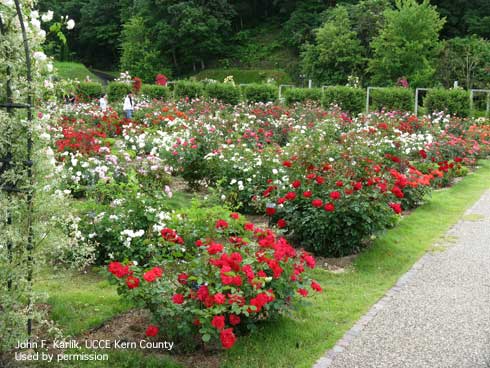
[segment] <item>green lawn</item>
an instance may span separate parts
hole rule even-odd
[[[439,239],[490,186],[490,161],[480,161],[481,168],[450,189],[436,191],[428,203],[415,210],[412,214],[402,219],[399,225],[376,240],[375,244],[358,257],[351,270],[342,274],[334,274],[320,269],[314,270],[313,275],[323,286],[324,292],[308,300],[289,316],[276,321],[259,326],[259,331],[249,336],[240,338],[234,348],[222,355],[222,367],[230,368],[237,367],[265,367],[269,368],[309,367],[349,329],[396,281],[404,273]],[[55,278],[37,283],[37,289],[50,292],[49,302],[52,306],[52,318],[69,333],[75,334],[98,324],[116,314],[126,310],[129,306],[120,303],[114,289],[96,275],[75,276],[62,273]],[[133,359],[136,353],[128,353],[127,359]],[[171,367],[170,363],[164,362],[160,367]]]
[[[55,62],[54,65],[57,70],[57,74],[64,79],[77,79],[83,82],[88,75],[92,81],[100,82],[100,79],[94,74],[87,69],[83,64],[75,62]]]
[[[120,313],[127,311],[131,306],[123,301],[118,295],[114,287],[95,269],[91,273],[81,274],[61,270],[56,272],[46,271],[40,273],[35,282],[35,291],[47,293],[48,297],[47,301],[51,307],[50,313],[51,317],[63,331],[67,335],[75,336],[85,331],[98,326],[108,319]]]

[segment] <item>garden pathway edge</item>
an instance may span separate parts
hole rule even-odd
[[[490,191],[486,191],[483,195],[446,234],[444,244],[440,244],[420,258],[397,282],[342,338],[315,363],[314,368],[426,368],[486,368],[490,367]]]

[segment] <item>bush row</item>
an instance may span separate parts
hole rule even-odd
[[[249,84],[238,87],[231,84],[219,83],[206,83],[187,81],[178,81],[172,88],[155,85],[143,85],[140,93],[150,98],[167,100],[171,98],[194,98],[203,96],[217,99],[230,104],[238,104],[242,99],[251,102],[263,102],[276,101],[278,97],[278,90],[276,86],[267,84]],[[366,93],[364,89],[341,86],[331,86],[324,89],[316,88],[291,88],[284,91],[283,96],[287,105],[300,102],[313,101],[320,102],[325,107],[335,104],[351,114],[358,114],[365,111]],[[430,89],[423,100],[423,104],[428,113],[439,111],[466,118],[470,113],[470,103],[469,92],[462,90]],[[370,91],[370,111],[386,110],[413,111],[414,95],[413,90],[397,87],[374,89]],[[101,84],[94,82],[81,82],[77,88],[77,94],[84,101],[100,97],[104,92]],[[131,89],[130,85],[118,82],[111,82],[106,89],[110,102],[121,101]]]

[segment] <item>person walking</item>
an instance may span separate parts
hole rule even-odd
[[[100,109],[103,113],[104,112],[107,110],[108,105],[107,94],[104,94],[99,100]]]
[[[134,109],[134,103],[132,97],[132,92],[128,92],[128,93],[125,98],[123,108],[126,118],[128,119],[132,118],[132,114]]]

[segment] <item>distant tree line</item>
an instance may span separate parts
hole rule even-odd
[[[338,0],[254,0],[248,1],[232,0],[39,0],[41,10],[53,10],[60,15],[69,14],[78,25],[69,36],[68,48],[57,43],[55,39],[48,43],[47,51],[60,59],[75,58],[90,66],[106,69],[124,69],[149,81],[158,73],[176,76],[191,74],[233,54],[239,44],[249,42],[247,30],[269,23],[277,24],[281,32],[279,42],[299,57],[300,63],[296,72],[314,80],[316,84],[345,84],[351,76],[357,77],[363,84],[392,85],[401,79],[406,79],[413,86],[443,85],[449,88],[456,79],[465,87],[481,88],[490,85],[490,0]]]

